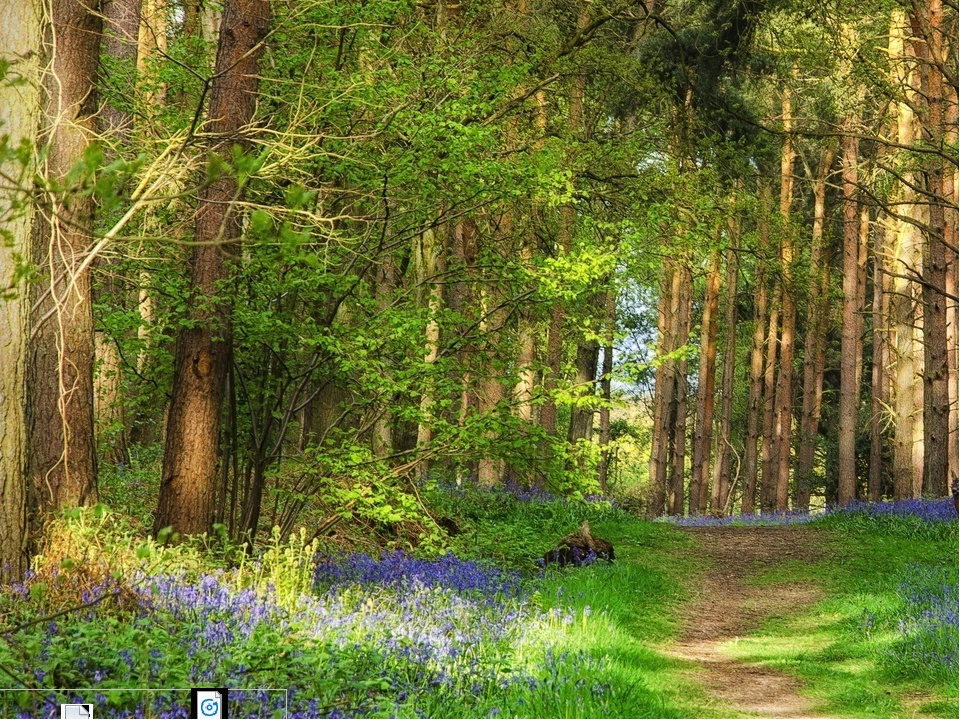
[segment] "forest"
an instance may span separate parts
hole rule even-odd
[[[102,717],[190,717],[189,687],[229,687],[233,717],[955,717],[957,713],[958,395],[958,6],[949,0],[0,0],[0,687],[0,717],[60,717],[60,703],[93,702]]]

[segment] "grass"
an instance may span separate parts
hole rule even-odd
[[[65,688],[98,688],[99,714],[185,717],[186,694],[170,690],[200,684],[231,686],[237,715],[351,716],[538,717],[708,717],[717,714],[716,701],[695,680],[694,665],[659,651],[676,636],[687,596],[706,566],[689,534],[671,524],[643,522],[604,499],[562,498],[514,489],[423,488],[422,494],[433,515],[450,527],[449,554],[361,556],[327,546],[318,565],[317,547],[300,536],[268,542],[250,559],[223,541],[197,540],[170,548],[145,537],[155,486],[155,459],[145,455],[106,475],[101,494],[119,507],[70,512],[49,528],[29,582],[0,591],[0,626],[8,642],[0,644],[0,664],[24,690],[0,694],[0,716],[58,715],[57,703],[75,699]],[[805,611],[770,620],[760,631],[726,647],[733,658],[767,663],[800,677],[831,716],[956,715],[956,676],[944,671],[945,648],[956,645],[956,613],[949,623],[950,588],[956,588],[957,524],[890,509],[832,514],[820,519],[768,518],[767,523],[806,521],[826,538],[831,556],[819,562],[786,562],[769,572],[757,567],[754,583],[816,582],[825,599]],[[595,535],[615,544],[617,561],[572,568],[542,567],[535,561],[586,519]],[[39,623],[37,619],[70,607],[75,611]],[[153,688],[131,694],[129,687]]]
[[[956,594],[957,582],[957,522],[933,521],[861,511],[828,516],[813,523],[824,535],[829,553],[820,562],[786,563],[753,579],[754,583],[815,582],[823,589],[825,598],[800,615],[768,622],[760,632],[725,646],[725,651],[739,660],[773,665],[804,680],[807,693],[822,702],[821,712],[838,717],[950,717],[958,715]]]

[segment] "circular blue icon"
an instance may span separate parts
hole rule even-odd
[[[212,699],[206,699],[201,704],[201,713],[205,716],[209,717],[217,715],[219,711],[219,705],[217,701]]]

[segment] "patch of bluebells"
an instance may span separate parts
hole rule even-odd
[[[589,504],[606,504],[615,509],[620,508],[620,503],[614,498],[595,493],[581,496],[576,500],[564,495],[558,495],[546,489],[533,485],[527,486],[511,481],[491,487],[484,486],[472,478],[460,481],[444,479],[434,481],[439,489],[451,494],[463,497],[469,493],[480,493],[497,497],[506,497],[524,503],[544,504],[557,503],[564,504],[583,501]]]
[[[526,663],[531,656],[543,656],[552,633],[561,632],[573,622],[573,616],[538,612],[529,605],[518,575],[449,555],[430,562],[391,552],[378,559],[357,555],[325,559],[317,566],[315,593],[301,596],[294,606],[279,603],[273,587],[243,588],[231,573],[219,572],[189,579],[186,575],[135,575],[124,583],[136,600],[121,610],[97,605],[24,632],[40,634],[39,652],[21,667],[40,683],[53,682],[50,662],[57,661],[57,677],[68,677],[73,687],[95,687],[104,693],[97,712],[109,717],[187,717],[186,698],[160,690],[124,695],[110,688],[230,686],[234,717],[333,717],[443,714],[443,707],[472,707],[474,716],[487,715],[496,705],[509,714],[509,698],[523,698],[552,678]],[[5,714],[33,716],[48,712],[33,699],[32,707]],[[265,686],[290,688],[277,693],[255,689]]]
[[[897,629],[899,637],[889,652],[888,664],[914,674],[918,673],[956,679],[958,668],[958,645],[960,638],[958,611],[960,600],[957,577],[946,568],[928,565],[912,564],[905,569],[897,591],[906,611],[899,620]]]
[[[521,578],[518,573],[501,570],[491,565],[461,559],[451,553],[446,554],[434,560],[419,559],[401,551],[385,553],[378,559],[365,554],[352,554],[320,559],[314,574],[314,585],[319,588],[333,588],[349,584],[376,585],[400,589],[418,583],[428,587],[437,587],[463,594],[475,594],[492,599],[498,596],[517,597],[521,592]]]
[[[929,523],[957,522],[957,514],[952,498],[926,499],[925,498],[875,502],[855,501],[844,507],[836,506],[828,509],[826,515],[851,516],[913,518]]]
[[[708,515],[662,517],[658,521],[689,527],[748,526],[772,526],[804,524],[825,518],[898,518],[927,523],[939,523],[956,522],[957,514],[951,498],[921,499],[875,502],[855,501],[845,506],[831,506],[823,513],[817,514],[802,510],[792,510],[784,512],[764,512],[752,514],[720,516]]]
[[[777,526],[809,523],[818,518],[818,516],[805,511],[792,510],[785,512],[764,512],[753,514],[718,516],[710,515],[680,516],[671,516],[659,518],[659,521],[686,527],[752,526]]]

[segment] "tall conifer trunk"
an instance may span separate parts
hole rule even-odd
[[[857,197],[857,160],[859,144],[857,138],[849,135],[843,138],[842,164],[843,214],[843,295],[841,337],[839,423],[838,501],[843,507],[855,500],[857,485],[855,444],[859,394],[858,373],[859,356],[862,344],[858,327],[860,290],[859,286],[859,209]]]
[[[92,197],[66,191],[69,196],[53,190],[45,192],[33,228],[33,256],[42,280],[34,285],[28,368],[29,470],[35,507],[41,514],[52,510],[97,502],[93,383],[94,339],[91,272],[78,269],[92,246]],[[95,89],[102,23],[100,13],[82,0],[53,0],[48,6],[50,14],[45,43],[51,65],[43,80],[43,109],[49,125],[44,127],[42,141],[48,145],[41,173],[55,184],[62,183],[73,166],[81,160],[95,131]]]
[[[744,478],[744,490],[741,510],[742,514],[752,514],[756,506],[756,492],[758,461],[758,442],[760,435],[760,425],[763,408],[763,362],[767,297],[766,279],[762,260],[758,259],[755,277],[753,329],[750,359],[746,437],[743,468]]]
[[[823,234],[826,213],[825,202],[827,180],[835,157],[836,147],[832,144],[821,153],[817,177],[814,183],[814,213],[812,231],[810,272],[811,280],[809,293],[807,331],[804,344],[803,374],[803,395],[797,468],[797,509],[809,509],[813,471],[815,459],[822,400],[823,379],[830,298],[829,293],[830,264],[825,252]]]
[[[731,220],[731,247],[727,250],[726,269],[724,332],[724,349],[721,386],[722,405],[711,503],[714,514],[725,514],[729,505],[728,498],[732,489],[731,484],[732,427],[734,392],[734,379],[736,355],[737,315],[737,286],[739,269],[735,244],[739,230]]]
[[[781,244],[781,270],[783,277],[781,301],[780,369],[776,392],[774,430],[774,440],[776,444],[775,484],[776,508],[782,511],[787,509],[790,476],[792,428],[794,339],[796,315],[792,275],[793,255],[793,239],[789,222],[793,197],[793,176],[796,153],[794,148],[791,92],[786,89],[782,103],[782,118],[784,131],[786,135],[781,158],[781,183],[780,214],[784,229]]]
[[[164,449],[159,503],[154,522],[154,532],[170,525],[179,533],[193,534],[210,531],[213,519],[220,443],[219,435],[221,408],[232,339],[231,309],[224,284],[232,275],[231,265],[237,254],[241,230],[235,202],[241,189],[233,175],[222,175],[201,190],[195,229],[196,246],[191,257],[191,289],[195,310],[195,325],[180,332],[176,344],[173,390]],[[253,119],[257,98],[259,62],[270,21],[269,0],[226,0],[210,100],[208,130],[214,139],[211,151],[229,154],[232,143],[243,143],[241,129]],[[261,498],[251,497],[241,528],[251,538],[256,534]]]
[[[707,509],[709,475],[711,455],[716,373],[716,333],[720,278],[719,265],[719,251],[713,251],[710,256],[706,280],[700,342],[700,359],[696,403],[696,414],[692,472],[690,486],[690,514],[703,514]]]

